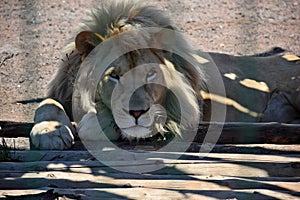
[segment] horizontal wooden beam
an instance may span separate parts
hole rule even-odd
[[[0,137],[14,138],[15,137],[29,137],[30,132],[34,124],[33,123],[19,122],[4,121],[0,121]]]
[[[218,144],[248,144],[252,143],[257,144],[271,143],[278,144],[300,144],[300,124],[292,124],[270,123],[248,123],[233,122],[229,123],[201,123],[199,126],[198,132],[193,142],[202,143],[207,135],[209,128],[220,130],[223,130],[218,140]],[[30,130],[33,126],[33,123],[23,123],[2,121],[0,123],[0,137],[6,137],[10,138],[17,137],[29,137]],[[212,131],[210,134],[219,134]]]
[[[157,169],[156,166],[161,167],[160,170],[153,172],[154,174],[195,175],[230,176],[253,177],[297,177],[300,173],[300,160],[299,155],[288,156],[270,155],[259,155],[249,154],[245,156],[244,154],[224,154],[212,153],[208,154],[190,153],[184,153],[182,157],[178,160],[166,159],[169,153],[157,152],[148,156],[152,159],[139,158],[138,156],[129,160],[124,158],[122,151],[120,151],[110,154],[107,153],[107,157],[102,158],[101,163],[97,160],[93,161],[43,161],[21,162],[4,162],[0,163],[0,173],[2,174],[14,172],[21,172],[25,173],[31,171],[42,172],[53,171],[102,174],[103,173],[114,173],[118,172],[112,168],[122,171],[137,171],[138,168],[145,169]],[[182,155],[182,153],[177,154]]]
[[[76,182],[76,188],[116,188],[129,187],[133,188],[138,187],[158,189],[163,188],[173,190],[177,189],[184,190],[214,190],[249,189],[268,189],[279,190],[284,188],[294,192],[300,192],[300,186],[299,179],[293,178],[288,179],[284,178],[278,178],[274,179],[270,178],[266,180],[254,180],[250,178],[229,177],[223,176],[196,176],[174,175],[173,176],[167,175],[132,175],[127,177],[116,175],[117,176],[97,175],[81,173],[63,172],[58,172],[53,171],[49,172],[42,172],[38,173],[30,172],[23,174],[21,179],[18,173],[8,173],[6,174],[8,178],[0,181],[0,190],[7,189],[36,189],[49,186],[51,184],[53,188],[55,186],[63,188],[72,188]],[[26,184],[30,179],[32,184]]]
[[[212,130],[217,129],[217,130],[222,129],[222,132],[218,140],[218,144],[262,144],[266,143],[283,144],[300,144],[300,124],[284,124],[275,122],[267,123],[250,123],[232,122],[228,122],[224,124],[220,123],[206,123],[200,124],[199,129],[194,141],[202,143],[207,135],[207,131],[210,126]]]
[[[215,145],[210,154],[212,155],[218,153],[216,154],[224,155],[230,153],[241,155],[241,154],[245,157],[250,154],[250,156],[254,154],[258,156],[259,154],[268,155],[277,155],[294,157],[300,154],[300,145],[285,145],[263,144],[241,145],[227,144],[229,145],[219,145]],[[88,151],[75,149],[76,150],[68,150],[58,151],[50,150],[52,151],[44,150],[40,150],[34,151],[35,150],[28,151],[20,150],[10,150],[9,153],[11,159],[17,161],[24,162],[37,161],[87,161],[95,159]],[[188,156],[198,156],[199,148],[194,147],[187,153],[182,154]],[[193,143],[191,146],[201,146],[201,145]],[[136,149],[143,149],[141,144],[141,147]],[[189,152],[195,152],[193,154]],[[120,153],[119,157],[122,156]],[[181,145],[180,143],[177,145]]]
[[[201,161],[209,159],[211,163],[212,162],[226,161],[227,162],[262,162],[281,163],[300,162],[300,152],[297,154],[284,154],[278,153],[277,155],[248,153],[249,154],[237,153],[227,153],[221,152],[215,153],[213,150],[210,154],[195,152],[158,152],[148,153],[144,151],[144,155],[148,158],[154,157],[159,158],[168,158],[168,156],[164,157],[164,155],[172,154],[173,155],[179,155],[179,160],[190,160]],[[60,150],[62,151],[50,150],[51,151],[43,150],[19,151],[11,150],[9,152],[11,156],[12,160],[15,160],[19,162],[26,162],[43,161],[58,162],[60,161],[65,162],[70,161],[74,162],[79,161],[90,161],[96,159],[88,151],[84,150]],[[120,160],[118,161],[124,160],[126,155],[126,151],[120,151],[112,150],[111,152],[107,151],[100,151],[100,153],[107,152],[107,155],[102,155],[100,159],[107,161],[111,161],[112,157],[113,157],[115,161]],[[144,157],[139,158],[137,156],[134,160],[143,159]],[[217,148],[222,148],[222,146],[217,145],[216,149]],[[300,148],[299,146],[296,148]]]

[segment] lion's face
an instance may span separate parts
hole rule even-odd
[[[200,88],[201,82],[203,79],[202,73],[196,67],[198,64],[186,47],[180,47],[186,43],[175,40],[170,42],[174,48],[184,49],[179,52],[186,58],[182,58],[172,51],[162,50],[164,46],[157,48],[150,48],[152,42],[159,42],[167,40],[167,35],[157,33],[152,35],[148,31],[142,30],[135,32],[128,32],[128,34],[117,36],[113,36],[114,48],[127,48],[133,43],[135,45],[146,44],[147,48],[143,48],[127,52],[111,63],[98,84],[95,101],[96,105],[96,110],[101,127],[117,127],[125,138],[144,138],[149,137],[158,133],[171,132],[179,135],[184,130],[194,126],[198,123],[198,119],[200,114],[197,92]],[[82,60],[87,58],[95,61],[95,67],[101,68],[101,57],[96,46],[101,43],[103,39],[93,32],[84,31],[77,35],[75,43]],[[86,112],[90,110],[95,111],[91,102],[91,97],[85,94],[93,93],[89,88],[89,84],[83,84],[81,98],[81,102]],[[84,66],[85,62],[79,67],[87,72],[80,72],[82,80],[95,79],[99,77],[91,78],[84,76],[89,74],[89,67]]]
[[[99,85],[99,95],[102,101],[112,112],[113,117],[123,136],[129,138],[144,138],[155,134],[158,132],[162,132],[167,119],[167,114],[163,106],[166,96],[165,82],[164,71],[170,67],[165,63],[164,59],[160,56],[159,52],[147,49],[136,51],[123,56],[110,65]],[[112,95],[113,91],[115,92],[113,97]]]

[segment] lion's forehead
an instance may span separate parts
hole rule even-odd
[[[152,50],[148,49],[145,49],[141,50],[130,52],[122,56],[112,63],[111,65],[116,73],[120,76],[121,76],[134,68],[138,67],[139,66],[147,66],[147,64],[157,63],[158,64],[162,64],[163,60],[161,56],[160,57],[160,52],[153,52]],[[148,71],[146,67],[144,72]],[[140,73],[143,73],[142,69]]]

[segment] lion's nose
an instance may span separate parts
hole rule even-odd
[[[131,115],[136,119],[137,119],[143,114],[147,112],[147,110],[130,110],[129,113]]]

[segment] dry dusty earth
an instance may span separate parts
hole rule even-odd
[[[0,121],[33,122],[33,113],[38,103],[28,103],[32,100],[45,97],[46,86],[62,57],[61,49],[76,32],[79,23],[86,15],[87,11],[95,2],[91,0],[53,0],[49,1],[19,0],[1,0],[0,7],[0,75],[1,79],[0,102]],[[195,47],[202,50],[242,55],[262,52],[268,50],[272,47],[277,46],[290,50],[299,55],[300,51],[300,0],[232,0],[228,1],[222,0],[191,0],[187,1],[171,0],[155,0],[149,2],[169,14]]]

